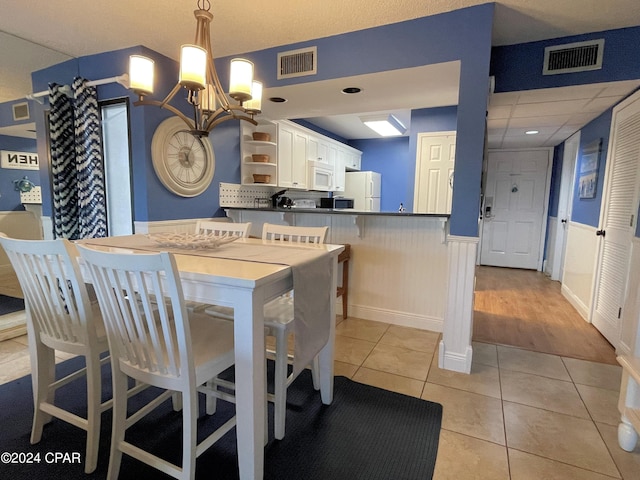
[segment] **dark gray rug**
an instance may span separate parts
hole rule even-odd
[[[20,311],[25,309],[24,300],[20,298],[16,298],[3,295],[0,295],[0,315],[3,315]]]
[[[288,389],[286,438],[279,442],[271,437],[265,449],[265,478],[276,480],[427,480],[433,478],[442,413],[441,405],[354,382],[344,377],[335,377],[334,402],[329,406],[322,405],[319,392],[313,391],[310,373],[305,370]],[[83,462],[86,436],[82,431],[56,419],[46,426],[40,443],[32,446],[29,442],[32,416],[31,378],[27,376],[0,387],[0,452],[13,452],[34,463],[0,463],[0,478],[25,479],[45,478],[50,479],[105,479],[108,464],[111,418],[111,410],[103,414],[98,468],[92,475],[84,475],[82,463],[51,462],[51,452],[69,453],[80,452]],[[181,454],[181,415],[173,411],[169,402],[165,403],[132,428],[127,438],[173,462],[179,461]],[[235,428],[197,460],[196,478],[237,479],[236,437]],[[124,455],[119,479],[169,478]],[[85,397],[83,380],[59,390],[58,401],[82,414]],[[233,407],[220,400],[217,414],[210,416],[202,415],[198,427],[201,438],[233,414]],[[57,366],[61,374],[82,364],[83,360],[75,358]],[[104,381],[110,391],[110,370],[106,366],[103,370]],[[147,390],[138,397],[158,394]],[[271,405],[269,409],[270,425],[272,420]]]

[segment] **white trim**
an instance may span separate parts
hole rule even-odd
[[[439,318],[419,315],[404,312],[365,306],[366,305],[359,305],[349,304],[348,309],[349,317],[386,323],[394,325],[438,332],[443,332],[443,319]],[[336,312],[341,312],[342,302],[340,297],[336,302]]]
[[[473,350],[471,345],[473,325],[473,304],[475,280],[475,262],[479,237],[464,237],[451,235],[447,238],[448,254],[448,283],[445,319],[443,326],[443,337],[440,343],[439,362],[439,368],[470,374]]]

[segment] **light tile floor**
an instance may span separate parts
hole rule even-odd
[[[470,376],[438,369],[438,333],[350,318],[337,324],[335,375],[343,375],[359,382],[440,403],[444,412],[434,479],[519,480],[602,480],[614,478],[628,480],[640,480],[640,445],[630,454],[617,445],[617,402],[621,371],[620,367],[482,343],[474,343],[474,360]],[[0,384],[28,374],[30,370],[26,336],[0,342]],[[58,360],[65,360],[69,355],[58,355]]]

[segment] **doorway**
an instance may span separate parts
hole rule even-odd
[[[482,229],[480,260],[481,265],[540,270],[542,269],[542,255],[545,235],[552,161],[553,149],[531,149],[529,150],[506,150],[492,151],[488,153]]]
[[[102,128],[107,208],[107,220],[108,232],[109,236],[128,235],[133,233],[132,193],[131,180],[131,170],[129,138],[128,106],[125,100],[119,100],[114,102],[101,102]]]
[[[417,152],[413,209],[414,213],[451,213],[455,160],[456,131],[417,134]]]

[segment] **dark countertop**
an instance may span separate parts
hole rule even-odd
[[[318,208],[309,209],[299,208],[262,208],[240,207],[220,207],[224,210],[234,210],[257,211],[287,213],[310,213],[323,214],[354,215],[379,216],[427,217],[438,218],[449,218],[451,214],[431,214],[404,212],[369,212],[357,211],[349,209],[340,209]]]

